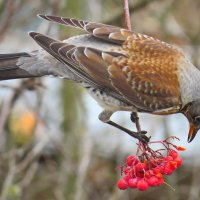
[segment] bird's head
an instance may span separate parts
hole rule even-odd
[[[188,136],[188,142],[191,142],[195,137],[197,133],[200,128],[200,100],[196,101],[195,101],[188,104],[183,110],[184,115],[186,116],[190,124],[190,128]]]

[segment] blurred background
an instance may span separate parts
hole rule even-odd
[[[123,199],[132,200],[142,199],[151,200],[157,199],[162,200],[193,200],[200,199],[200,175],[199,171],[200,163],[200,149],[199,145],[200,135],[190,144],[186,143],[189,125],[183,115],[179,114],[162,117],[145,114],[140,114],[142,129],[147,131],[152,136],[152,140],[160,140],[172,135],[177,135],[181,140],[176,143],[188,149],[182,153],[184,165],[165,181],[177,190],[174,191],[166,185],[157,188],[152,188],[145,192],[141,192],[133,190],[121,191],[117,189],[116,184],[121,175],[114,167],[123,164],[125,157],[130,154],[134,154],[136,149],[136,141],[132,138],[114,128],[102,123],[98,119],[98,115],[102,109],[97,104],[84,90],[71,82],[51,77],[45,77],[39,79],[17,80],[0,82],[0,200],[7,200],[108,200],[119,200]],[[50,35],[55,38],[63,39],[82,32],[78,30],[47,22],[36,17],[38,13],[72,17],[111,24],[123,27],[123,4],[121,0],[0,0],[0,53],[31,51],[39,48],[35,42],[28,36],[27,32],[32,30]],[[200,67],[200,11],[200,1],[194,0],[129,0],[133,31],[143,33],[161,39],[182,49],[195,65]],[[113,115],[113,120],[126,127],[134,129],[134,125],[130,123],[130,113],[120,112]]]

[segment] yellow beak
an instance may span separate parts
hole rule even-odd
[[[188,142],[191,142],[195,137],[197,133],[196,127],[195,127],[193,123],[190,123],[190,128],[188,136]]]

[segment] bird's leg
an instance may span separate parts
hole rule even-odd
[[[141,128],[138,115],[137,112],[133,112],[132,111],[131,116],[130,118],[133,123],[135,123],[138,134],[143,135],[147,133],[147,131],[145,131],[141,130]],[[148,143],[150,139],[151,138],[148,138]]]
[[[110,116],[111,117],[113,113],[114,112],[105,110],[99,114],[99,120],[100,120],[105,123],[109,124],[123,131],[133,137],[137,139],[142,142],[147,143],[149,140],[149,138],[143,134],[138,134],[138,132],[135,132],[131,131],[128,129],[119,125],[116,123],[110,120]]]

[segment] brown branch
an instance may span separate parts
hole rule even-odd
[[[131,22],[129,8],[129,0],[123,0],[124,8],[124,12],[125,26],[126,29],[131,30]]]
[[[130,13],[138,11],[144,8],[150,4],[150,3],[158,1],[165,1],[163,0],[141,0],[136,3],[137,4],[131,5],[129,7],[129,11]],[[121,20],[124,14],[124,11],[120,11],[120,12],[113,16],[111,19],[104,21],[105,24],[118,24]]]

